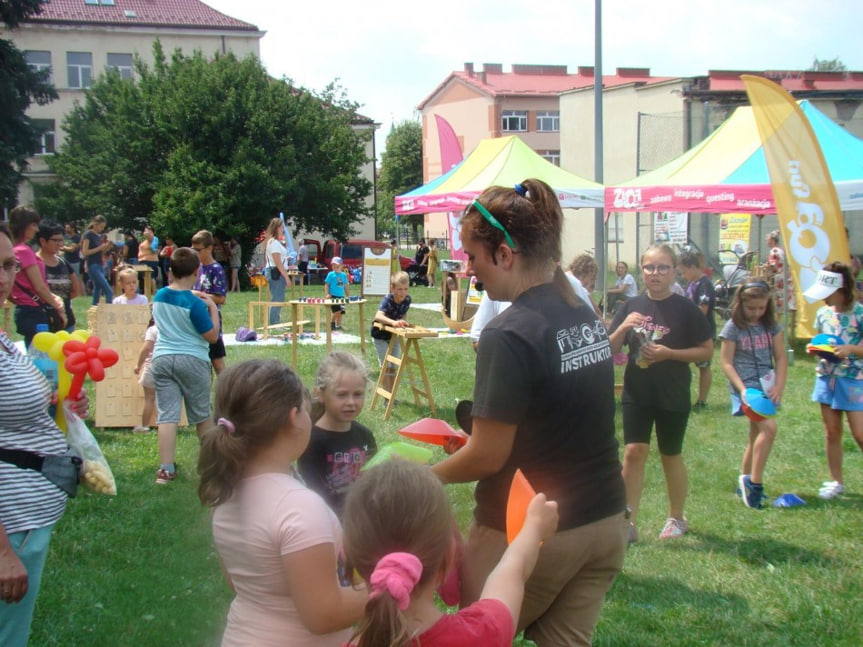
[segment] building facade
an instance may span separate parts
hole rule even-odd
[[[29,162],[29,168],[19,192],[19,203],[31,203],[34,196],[34,185],[54,180],[44,160],[61,147],[65,137],[62,127],[63,118],[83,96],[84,92],[96,78],[112,68],[125,77],[133,77],[133,57],[138,56],[149,64],[153,64],[153,44],[158,38],[166,54],[178,49],[190,54],[197,49],[207,55],[232,51],[239,59],[251,55],[260,57],[260,41],[264,34],[258,27],[223,14],[197,0],[173,0],[161,2],[142,0],[52,0],[43,3],[41,14],[31,17],[17,29],[6,34],[24,54],[31,66],[49,69],[59,98],[45,106],[32,105],[28,113],[43,131],[40,151]]]

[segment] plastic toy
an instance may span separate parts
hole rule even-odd
[[[403,442],[397,441],[385,445],[379,449],[377,453],[361,468],[361,471],[372,468],[374,466],[397,457],[406,460],[420,464],[426,464],[431,460],[433,453],[430,449]]]
[[[506,519],[506,525],[507,541],[510,545],[520,531],[525,521],[528,506],[532,499],[535,497],[536,493],[520,469],[516,469],[511,485],[507,504]]]
[[[455,439],[459,447],[463,447],[466,443],[468,438],[467,434],[451,427],[446,421],[434,418],[424,418],[398,431],[401,436],[440,446],[445,446],[450,439]]]

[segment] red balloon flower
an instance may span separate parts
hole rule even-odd
[[[70,339],[63,344],[62,351],[67,358],[64,364],[67,371],[73,376],[68,397],[73,400],[77,398],[87,373],[94,382],[102,381],[105,376],[105,369],[116,364],[119,360],[118,353],[112,349],[106,348],[100,348],[101,340],[96,335],[92,335],[84,342],[74,339]]]

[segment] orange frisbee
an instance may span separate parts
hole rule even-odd
[[[524,523],[528,506],[531,501],[536,495],[536,493],[520,469],[516,469],[512,481],[507,504],[506,519],[506,528],[508,545],[510,544],[519,533]]]
[[[398,433],[408,438],[431,444],[442,446],[446,445],[449,439],[455,439],[460,447],[464,446],[468,440],[468,435],[451,427],[446,421],[434,418],[424,418],[401,429]]]

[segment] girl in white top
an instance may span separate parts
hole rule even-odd
[[[214,408],[215,424],[203,434],[198,467],[200,477],[199,496],[203,504],[213,508],[212,525],[215,545],[229,583],[236,594],[229,609],[222,647],[243,645],[309,647],[330,647],[344,643],[350,636],[350,626],[360,618],[367,599],[366,592],[340,586],[337,576],[342,531],[336,515],[319,496],[297,479],[292,466],[308,445],[311,427],[307,394],[298,376],[285,364],[276,360],[249,360],[228,367],[217,380]]]

